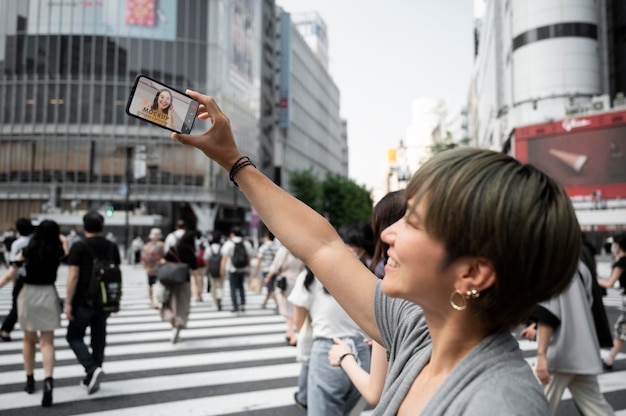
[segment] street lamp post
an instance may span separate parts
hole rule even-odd
[[[126,255],[129,255],[130,240],[129,225],[129,210],[131,189],[132,169],[132,165],[131,161],[133,149],[133,146],[127,146],[126,150],[125,183],[125,228],[124,235],[125,249]],[[131,259],[126,259],[129,261]]]

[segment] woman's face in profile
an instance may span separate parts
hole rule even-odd
[[[171,102],[171,96],[169,92],[165,91],[164,91],[159,94],[158,101],[159,108],[164,111],[170,106]]]

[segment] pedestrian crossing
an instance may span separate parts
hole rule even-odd
[[[140,267],[123,265],[124,291],[122,310],[109,318],[103,380],[99,391],[89,396],[78,384],[85,374],[65,340],[67,322],[63,316],[62,328],[55,331],[56,363],[54,371],[54,405],[50,408],[41,408],[42,380],[41,356],[38,352],[35,376],[38,390],[30,396],[23,391],[25,380],[21,350],[23,337],[18,325],[12,334],[13,341],[0,343],[0,412],[3,416],[20,415],[112,415],[290,415],[305,414],[294,406],[293,395],[296,390],[300,364],[295,361],[296,349],[285,344],[285,321],[271,309],[261,309],[263,294],[247,293],[246,313],[237,314],[230,312],[230,298],[224,298],[224,311],[218,311],[206,292],[203,301],[192,305],[188,327],[181,332],[181,341],[175,345],[170,342],[171,326],[160,319],[159,312],[148,307],[145,272]],[[622,370],[626,355],[621,354],[614,372],[606,372],[599,377],[601,388],[619,415],[626,416],[626,404],[621,397],[626,391],[626,371]],[[0,290],[0,317],[10,309],[11,292],[8,287]],[[536,343],[520,340],[520,345],[530,365],[534,363]],[[60,296],[64,298],[67,270],[62,265],[57,283]],[[572,402],[567,392],[562,407],[566,412]],[[619,300],[619,295],[609,293],[607,304]]]

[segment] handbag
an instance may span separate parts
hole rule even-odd
[[[248,283],[248,289],[250,292],[257,293],[261,293],[262,289],[262,282],[260,278],[255,277],[253,278],[249,278]]]
[[[171,292],[170,287],[164,285],[160,282],[157,282],[154,286],[154,295],[156,302],[160,305],[162,305],[168,302],[171,296]]]
[[[181,263],[176,249],[171,251],[176,255],[178,262],[167,262],[159,264],[157,271],[157,279],[162,285],[169,286],[190,282],[189,267],[186,263]]]
[[[281,276],[277,278],[276,282],[276,286],[283,291],[285,291],[287,287],[287,280],[285,276]]]

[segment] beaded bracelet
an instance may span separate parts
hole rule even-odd
[[[238,187],[239,186],[235,180],[234,181],[234,177],[239,170],[246,166],[252,165],[255,169],[256,167],[252,162],[249,157],[245,156],[242,156],[234,163],[230,171],[229,178],[234,185]]]

